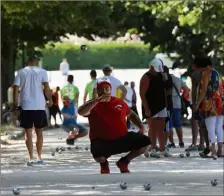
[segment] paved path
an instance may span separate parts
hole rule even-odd
[[[121,156],[114,156],[109,159],[112,174],[108,175],[99,175],[99,165],[93,161],[89,149],[87,152],[84,148],[89,147],[89,141],[87,137],[80,139],[72,149],[53,156],[51,154],[56,148],[61,146],[66,147],[65,143],[66,133],[59,129],[54,129],[44,132],[44,153],[43,157],[47,164],[44,166],[27,167],[25,164],[27,160],[26,148],[23,140],[14,141],[9,145],[2,147],[1,160],[1,195],[13,195],[12,189],[17,187],[21,189],[20,195],[99,195],[223,195],[223,159],[214,160],[210,159],[203,159],[198,156],[198,153],[192,153],[190,157],[179,158],[179,153],[184,153],[184,149],[180,148],[172,149],[173,157],[156,159],[150,158],[146,158],[142,156],[134,160],[130,165],[131,174],[120,174],[115,164],[116,160]],[[190,130],[186,127],[184,133],[186,141],[186,147],[190,143]],[[120,182],[127,182],[128,186],[127,190],[120,190]],[[144,183],[150,183],[152,188],[149,192],[143,189]],[[211,186],[210,180],[217,179],[219,182],[216,187]],[[76,149],[75,146],[81,147],[81,149]]]

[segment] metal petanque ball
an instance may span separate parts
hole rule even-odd
[[[80,148],[77,146],[74,148],[78,150]]]
[[[51,155],[54,156],[55,156],[55,152],[52,152]]]
[[[71,150],[71,149],[70,145],[68,148],[67,146],[67,150]]]
[[[124,182],[120,184],[120,188],[123,190],[126,190],[127,188],[127,184],[128,183]]]
[[[57,147],[56,150],[57,153],[59,151],[59,147]]]
[[[88,147],[86,147],[85,150],[88,151]]]
[[[143,188],[144,186],[144,190],[149,191],[151,190],[151,186],[148,182],[148,184],[144,184]]]
[[[65,148],[63,147],[60,148],[61,151],[65,151]]]
[[[179,154],[180,158],[184,158],[184,154],[180,154],[180,156]]]
[[[81,45],[80,48],[83,52],[84,51],[88,49],[86,45]]]
[[[13,190],[12,190],[14,195],[19,195],[20,193],[20,189],[18,188],[13,188]]]
[[[62,151],[60,150],[57,152],[60,154],[62,154]]]
[[[190,152],[187,152],[186,155],[188,158],[190,156]]]
[[[216,179],[215,179],[211,181],[211,185],[214,186],[216,186],[218,183]]]

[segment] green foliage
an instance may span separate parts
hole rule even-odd
[[[65,58],[68,60],[71,69],[101,69],[104,64],[110,64],[116,68],[146,68],[151,59],[154,57],[153,53],[150,54],[149,51],[148,46],[143,44],[129,43],[113,43],[91,44],[87,44],[88,50],[84,51],[80,50],[80,46],[68,43],[57,43],[54,48],[50,45],[46,45],[45,49],[42,50],[43,54],[43,67],[49,70],[59,70],[59,65],[62,59]],[[20,65],[21,60],[17,61]]]

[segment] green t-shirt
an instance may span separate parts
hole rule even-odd
[[[88,93],[89,100],[90,99],[94,98],[93,97],[93,93],[94,85],[96,81],[97,80],[94,80],[90,81],[90,82],[86,84],[85,91],[85,93]]]
[[[79,93],[79,89],[75,86],[74,85],[69,83],[70,84],[68,84],[62,88],[61,92],[62,96],[62,97],[67,96],[68,96],[71,101],[74,101],[76,94]]]

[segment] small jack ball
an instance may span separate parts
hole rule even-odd
[[[80,49],[84,51],[87,50],[87,46],[86,45],[82,45],[81,44]]]

